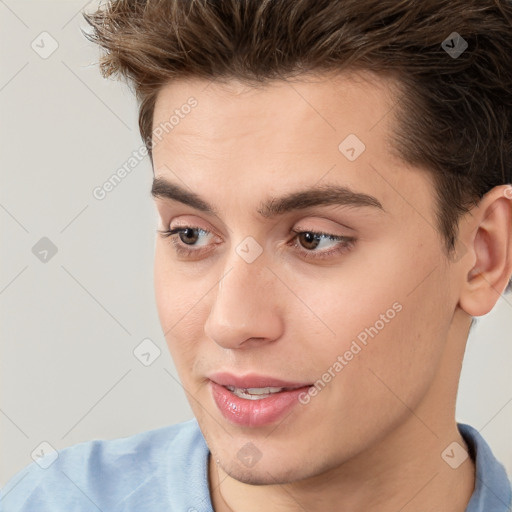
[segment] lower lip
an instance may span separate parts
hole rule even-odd
[[[217,406],[224,417],[232,423],[243,426],[254,427],[266,425],[275,422],[299,403],[298,398],[300,394],[306,392],[310,385],[292,390],[284,391],[272,394],[265,398],[254,400],[240,398],[226,388],[210,380],[212,396]]]

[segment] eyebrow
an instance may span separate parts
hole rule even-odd
[[[316,206],[328,206],[332,205],[354,207],[369,207],[386,212],[377,198],[367,194],[354,191],[346,186],[324,184],[320,186],[315,186],[304,190],[294,191],[280,197],[271,197],[261,204],[257,211],[263,218],[271,218],[297,210],[301,210]],[[195,193],[177,184],[160,177],[153,180],[151,195],[155,198],[163,198],[180,202],[201,211],[220,218],[218,210]]]

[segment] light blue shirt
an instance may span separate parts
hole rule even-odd
[[[57,452],[58,456],[50,466],[43,469],[53,454],[47,454],[15,474],[0,493],[0,512],[213,512],[208,485],[208,448],[196,420],[189,421],[139,433],[129,437],[110,440],[96,440],[80,443]],[[511,486],[504,468],[496,459],[487,443],[477,431],[469,425],[459,424],[459,430],[469,446],[471,456],[476,462],[475,490],[465,512],[510,512],[512,499]]]

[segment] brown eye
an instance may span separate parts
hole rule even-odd
[[[182,257],[198,257],[209,251],[208,246],[208,240],[213,237],[212,233],[197,226],[185,226],[167,230],[156,230],[163,238],[169,238],[173,247],[178,255]]]
[[[298,239],[300,240],[303,247],[307,249],[312,250],[316,248],[320,242],[320,238],[322,238],[317,234],[310,232],[303,232],[298,235]]]
[[[198,232],[199,230],[195,228],[185,228],[179,231],[179,237],[182,242],[188,245],[192,245],[196,243],[198,238]]]
[[[343,254],[352,249],[356,241],[355,237],[341,236],[322,232],[308,231],[292,230],[296,235],[293,239],[292,245],[296,247],[300,255],[307,260],[318,260],[331,258],[335,256]],[[316,250],[320,247],[325,250]]]

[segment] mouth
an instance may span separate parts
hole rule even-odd
[[[306,392],[313,385],[310,383],[292,382],[266,376],[262,376],[254,374],[242,376],[226,373],[220,373],[209,376],[210,389],[213,400],[223,417],[231,423],[239,426],[252,427],[258,427],[273,423],[279,420],[299,403],[299,398],[301,394]]]
[[[248,390],[255,389],[263,389],[268,388],[272,389],[276,388],[285,389],[296,389],[302,387],[311,385],[313,383],[307,382],[299,382],[284,380],[270,376],[261,375],[253,373],[242,376],[227,372],[217,372],[207,376],[210,380],[222,386]]]
[[[238,397],[243,399],[254,400],[260,400],[268,397],[276,393],[280,393],[280,392],[303,388],[304,386],[301,385],[296,387],[268,387],[240,388],[233,386],[229,385],[224,387],[230,391]]]

